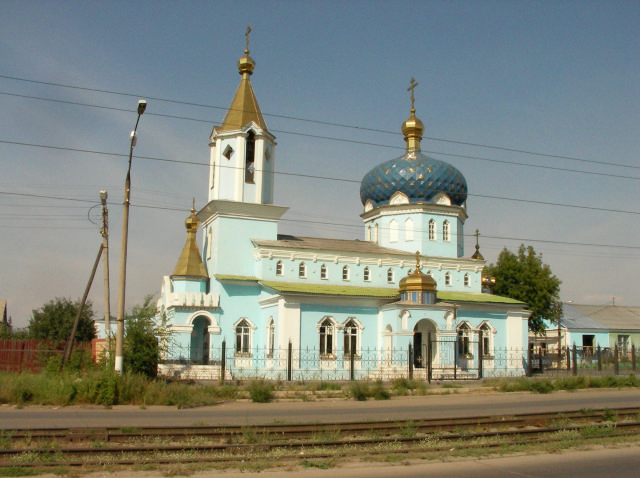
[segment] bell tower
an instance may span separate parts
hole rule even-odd
[[[210,167],[208,200],[222,200],[258,204],[272,204],[273,200],[275,137],[268,130],[249,79],[255,67],[255,62],[249,55],[249,35],[252,28],[248,27],[246,34],[246,47],[243,55],[238,62],[238,68],[241,80],[234,97],[221,125],[213,128],[210,138]]]

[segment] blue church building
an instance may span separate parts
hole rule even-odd
[[[406,151],[398,158],[384,161],[365,174],[360,187],[363,228],[362,241],[285,235],[278,234],[279,221],[288,208],[273,204],[276,142],[261,113],[250,79],[255,66],[247,48],[238,63],[240,83],[222,124],[214,127],[209,139],[210,160],[207,202],[197,213],[194,207],[186,221],[187,240],[172,274],[163,278],[157,317],[170,331],[160,372],[189,378],[286,378],[287,373],[301,379],[389,379],[412,374],[417,377],[474,377],[481,369],[484,375],[524,375],[528,332],[526,303],[482,292],[484,260],[477,244],[474,254],[467,258],[464,249],[464,225],[467,218],[467,182],[462,173],[450,164],[422,154],[420,144],[424,128],[415,111],[412,79],[410,116],[402,125]],[[202,235],[202,252],[195,241],[199,230]]]

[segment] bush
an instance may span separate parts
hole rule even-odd
[[[362,401],[366,401],[371,395],[368,383],[364,382],[353,382],[348,388],[348,392],[349,396],[355,400]]]
[[[374,385],[371,394],[375,400],[386,400],[390,399],[390,393],[384,386],[381,381],[377,381]]]
[[[125,338],[123,346],[123,367],[126,372],[132,374],[139,374],[151,378],[157,377],[157,373],[160,351],[157,337],[156,336],[156,326],[153,319],[155,315],[155,307],[153,304],[153,296],[147,296],[142,306],[137,306],[132,309],[131,313],[126,319],[126,325]]]
[[[265,403],[270,402],[273,398],[273,385],[261,380],[251,382],[248,387],[249,396],[253,402],[261,403]]]

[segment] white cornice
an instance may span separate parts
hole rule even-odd
[[[254,256],[256,260],[267,259],[283,259],[295,261],[324,262],[328,263],[362,265],[369,265],[381,267],[386,266],[393,266],[402,268],[415,266],[415,254],[408,253],[394,257],[381,257],[376,254],[365,254],[357,255],[345,253],[304,249],[299,250],[288,248],[282,248],[262,246],[254,248]],[[426,257],[421,255],[421,269],[479,272],[484,267],[485,261],[466,258]]]
[[[227,217],[244,218],[274,222],[279,220],[282,215],[290,208],[268,204],[259,204],[225,200],[212,200],[197,213],[197,217],[201,222],[203,227],[209,224],[215,217]]]
[[[427,203],[409,203],[411,204],[391,205],[385,205],[377,207],[360,215],[365,223],[378,218],[386,216],[405,214],[425,213],[429,213],[447,216],[456,217],[464,222],[468,217],[464,208],[457,206],[442,205]]]

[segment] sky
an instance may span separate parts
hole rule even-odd
[[[135,124],[137,100],[144,97],[149,104],[140,122],[133,160],[127,270],[127,310],[160,290],[162,277],[172,273],[186,238],[184,223],[194,200],[198,209],[206,204],[210,132],[220,123],[239,83],[237,61],[244,52],[246,27],[251,24],[250,53],[257,63],[251,81],[270,131],[277,136],[274,204],[290,207],[280,224],[280,233],[364,240],[359,191],[361,178],[376,164],[402,155],[404,144],[399,128],[410,112],[410,78],[416,79],[415,108],[425,127],[422,151],[456,166],[466,178],[468,189],[465,256],[474,253],[475,229],[480,230],[480,250],[490,264],[505,247],[515,252],[521,243],[534,248],[562,282],[561,299],[586,304],[639,305],[637,272],[640,268],[640,164],[637,157],[640,150],[640,2],[634,1],[215,1],[46,1],[0,0],[0,294],[16,327],[26,327],[33,311],[56,297],[81,298],[101,243],[99,190],[109,191],[111,311],[116,310],[123,193],[129,149],[129,135]],[[104,310],[102,268],[98,269],[89,297],[98,316]]]

